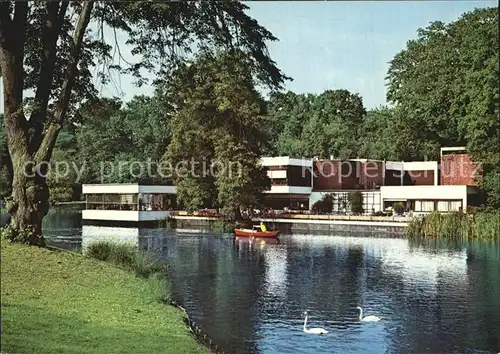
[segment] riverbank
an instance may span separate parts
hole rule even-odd
[[[52,353],[56,352],[75,353],[124,353],[153,352],[208,353],[207,349],[198,344],[186,325],[181,310],[160,303],[146,280],[106,263],[86,258],[81,255],[10,243],[2,241],[1,260],[2,351],[8,353]]]

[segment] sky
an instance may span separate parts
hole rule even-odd
[[[248,14],[273,33],[280,41],[269,43],[269,51],[271,56],[286,75],[292,77],[293,81],[287,82],[285,89],[300,93],[320,93],[327,89],[344,89],[360,94],[367,109],[375,108],[386,103],[385,77],[391,60],[397,53],[405,48],[407,41],[416,37],[417,29],[425,27],[432,21],[450,22],[458,19],[460,15],[475,8],[497,6],[497,1],[484,1],[448,0],[446,1],[373,1],[369,2],[355,1],[344,2],[330,1],[276,2],[270,1],[245,3],[249,6]],[[132,78],[120,77],[120,83],[103,88],[100,93],[104,96],[121,96],[126,101],[138,94],[152,94],[153,90],[151,86],[135,87]],[[3,112],[3,98],[0,103],[0,112]]]

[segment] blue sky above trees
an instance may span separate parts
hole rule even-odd
[[[430,21],[450,22],[455,20],[463,13],[477,8],[496,6],[496,1],[434,1],[363,2],[246,2],[250,9],[248,13],[279,38],[279,42],[269,44],[271,56],[286,75],[291,76],[294,80],[287,83],[286,88],[297,93],[319,93],[327,89],[347,89],[354,93],[360,93],[367,108],[374,108],[385,103],[385,78],[389,62],[397,52],[405,48],[407,41],[416,37],[416,29],[427,26]],[[134,86],[132,78],[122,76],[106,87],[100,88],[103,96],[120,96],[127,101],[137,94],[152,94],[153,88],[148,85],[139,88]],[[0,112],[3,112],[3,97],[0,101]],[[125,38],[119,38],[119,42],[125,42]],[[123,53],[127,58],[126,49]]]

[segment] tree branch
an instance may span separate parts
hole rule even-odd
[[[49,160],[51,156],[54,145],[65,118],[71,95],[74,80],[78,71],[77,65],[78,63],[85,32],[90,20],[92,9],[94,4],[93,0],[83,3],[75,30],[73,36],[73,44],[71,50],[66,76],[62,86],[61,94],[57,103],[54,118],[47,123],[45,134],[41,143],[35,155],[35,161],[38,163]]]
[[[35,103],[30,120],[31,131],[30,144],[30,152],[36,151],[41,143],[43,130],[43,122],[47,113],[47,107],[51,91],[56,59],[57,49],[56,45],[60,34],[65,15],[69,2],[63,1],[59,10],[59,2],[48,2],[46,6],[47,12],[45,24],[43,30],[43,51],[40,62],[41,62],[37,88],[35,96]]]

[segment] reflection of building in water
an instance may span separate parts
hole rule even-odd
[[[90,242],[101,240],[106,240],[121,243],[130,244],[143,250],[147,250],[151,252],[162,252],[167,246],[169,235],[168,233],[161,229],[157,229],[130,227],[114,227],[104,226],[82,225],[82,249],[84,250]]]
[[[134,246],[139,246],[139,228],[110,227],[85,225],[82,225],[82,250],[84,251],[89,244],[96,241],[104,240],[122,243],[130,244]]]
[[[355,247],[362,248],[366,256],[377,258],[384,272],[402,277],[406,283],[425,283],[436,287],[444,277],[455,283],[467,284],[467,254],[465,249],[458,251],[448,251],[426,250],[422,248],[410,248],[408,240],[383,238],[320,236],[293,235],[289,238],[296,244],[304,244],[312,248],[317,247],[337,247],[347,249]]]

